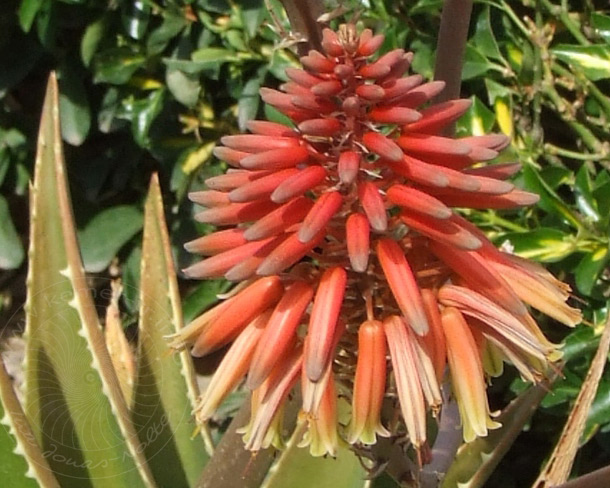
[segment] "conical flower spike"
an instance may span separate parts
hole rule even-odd
[[[498,423],[491,420],[485,390],[485,383],[479,351],[467,324],[458,310],[452,307],[447,307],[442,314],[442,324],[447,343],[447,351],[452,380],[453,389],[457,399],[463,425],[463,437],[466,442],[470,442],[478,436],[483,437],[487,436],[488,430],[500,427]]]
[[[380,419],[381,409],[386,387],[386,344],[382,322],[375,320],[370,320],[365,322],[360,326],[358,334],[358,359],[355,376],[352,406],[352,418],[348,428],[349,435],[347,440],[351,443],[360,442],[369,445],[376,444],[376,433],[385,437],[391,435],[382,425]]]
[[[428,330],[428,325],[421,295],[413,274],[401,248],[395,241],[388,239],[382,239],[378,241],[377,252],[378,258],[389,285],[399,307],[403,313],[409,325],[420,335],[426,334]]]
[[[411,443],[419,450],[426,442],[426,411],[424,397],[418,376],[417,357],[409,338],[404,321],[399,316],[391,316],[384,320],[383,325],[390,353],[400,405]]]
[[[344,269],[336,267],[326,270],[320,280],[314,302],[305,344],[306,355],[305,360],[305,368],[307,375],[311,381],[318,381],[324,372],[324,368],[332,351],[332,342],[343,300],[346,285],[347,275]]]
[[[187,243],[186,249],[205,257],[185,271],[192,277],[219,277],[240,282],[223,302],[198,318],[170,339],[173,348],[182,349],[195,343],[192,354],[203,355],[236,340],[228,356],[235,371],[224,362],[202,411],[205,418],[248,367],[248,384],[252,389],[252,420],[245,444],[252,449],[281,444],[281,406],[297,376],[301,376],[302,408],[309,418],[313,453],[333,453],[338,439],[334,400],[336,393],[352,399],[353,416],[347,429],[338,429],[351,443],[370,444],[387,432],[380,423],[381,402],[397,392],[407,431],[420,456],[426,454],[426,416],[436,414],[441,402],[439,383],[446,373],[447,354],[451,354],[452,383],[460,399],[468,439],[489,429],[480,357],[491,374],[500,372],[501,360],[512,363],[525,379],[539,381],[561,354],[557,346],[547,340],[529,312],[527,304],[571,326],[580,321],[580,313],[566,304],[571,290],[542,268],[499,251],[476,226],[453,211],[453,207],[510,209],[536,202],[538,196],[516,188],[507,180],[519,170],[519,164],[490,162],[511,142],[501,133],[453,138],[443,132],[471,107],[469,100],[434,101],[446,84],[441,81],[424,82],[421,75],[406,75],[414,56],[399,49],[377,54],[385,38],[347,23],[335,31],[323,30],[320,51],[313,50],[301,59],[304,69],[289,68],[280,90],[261,88],[261,99],[291,119],[287,125],[264,121],[247,122],[250,133],[223,137],[213,154],[230,166],[226,174],[206,179],[207,189],[192,193],[192,200],[207,207],[195,215],[196,220],[226,228]],[[256,320],[268,323],[255,347],[248,339]],[[451,324],[452,338],[447,340],[441,310]],[[477,370],[472,379],[457,371],[463,364],[466,372]],[[391,361],[387,361],[384,341],[378,337],[385,334]],[[392,424],[392,432],[404,432],[404,426]]]

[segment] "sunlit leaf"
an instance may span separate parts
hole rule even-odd
[[[72,217],[61,144],[57,83],[53,74],[49,82],[42,115],[34,181],[32,189],[30,255],[26,315],[25,412],[42,450],[54,453],[47,458],[62,486],[82,486],[85,479],[97,487],[116,486],[145,487],[154,483],[136,440],[136,436],[103,339],[94,303],[84,276]]]
[[[4,197],[0,194],[0,269],[17,269],[21,264],[25,256],[23,246],[15,228],[10,213],[8,203]]]
[[[0,475],[3,485],[12,488],[34,488],[39,486],[43,488],[58,488],[59,484],[53,475],[39,445],[36,441],[22,408],[13,390],[13,386],[1,360],[0,361],[0,460]]]
[[[147,458],[154,476],[160,486],[185,487],[193,486],[207,461],[207,457],[202,437],[198,435],[193,436],[194,426],[192,413],[198,393],[191,358],[187,350],[173,355],[164,337],[176,333],[183,325],[176,277],[165,220],[163,204],[157,176],[153,175],[146,203],[141,269],[139,332],[137,355],[137,373],[134,387],[132,413]]]
[[[585,46],[577,45],[559,44],[550,50],[556,57],[565,62],[572,68],[580,69],[588,78],[594,81],[610,78],[610,45],[593,45]]]
[[[604,270],[610,258],[609,248],[607,244],[603,244],[594,250],[584,255],[575,270],[575,275],[576,285],[579,291],[585,295],[590,295],[600,275]]]

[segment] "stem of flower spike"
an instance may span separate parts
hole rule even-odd
[[[280,0],[285,9],[293,31],[303,37],[306,40],[298,43],[297,47],[299,56],[303,56],[307,54],[310,49],[322,50],[321,45],[321,38],[322,40],[320,25],[317,20],[324,12],[324,6],[322,0]]]
[[[208,462],[195,488],[259,488],[266,475],[275,457],[276,450],[272,448],[253,453],[244,448],[243,435],[235,432],[246,425],[250,417],[250,401],[248,397],[233,419],[222,439],[216,448],[212,457]],[[289,431],[293,430],[301,401],[298,391],[285,403],[284,414],[285,425]]]
[[[460,92],[463,59],[472,9],[472,0],[445,0],[442,11],[437,46],[435,69],[435,79],[445,81],[446,87],[437,98],[438,102],[459,98]]]

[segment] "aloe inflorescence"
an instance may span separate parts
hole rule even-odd
[[[445,87],[441,81],[424,82],[420,75],[406,75],[413,55],[397,49],[375,57],[385,38],[349,24],[323,32],[323,52],[313,51],[300,59],[304,69],[286,69],[289,80],[277,90],[262,88],[261,98],[291,119],[293,127],[266,121],[250,121],[248,134],[224,136],[214,154],[231,167],[226,174],[207,179],[208,190],[191,193],[192,201],[205,207],[195,218],[222,229],[187,243],[185,248],[205,258],[185,270],[186,276],[199,279],[223,277],[238,284],[222,302],[199,317],[172,339],[176,348],[190,347],[194,357],[231,345],[198,405],[197,418],[204,422],[243,378],[252,393],[252,418],[245,430],[246,447],[253,450],[281,444],[280,430],[283,402],[299,380],[302,392],[302,421],[309,424],[303,440],[315,455],[334,454],[340,435],[351,443],[374,444],[377,437],[406,433],[419,453],[426,451],[426,415],[439,413],[442,403],[440,385],[448,363],[450,381],[460,409],[466,442],[499,425],[491,417],[485,391],[485,376],[498,373],[500,360],[512,362],[526,380],[539,382],[560,354],[556,345],[547,340],[530,314],[529,305],[570,326],[580,322],[580,313],[566,304],[570,288],[537,265],[496,249],[480,230],[453,209],[507,209],[533,204],[538,196],[518,189],[507,180],[520,169],[517,163],[490,164],[510,141],[500,134],[453,139],[443,132],[469,109],[469,100],[432,101]],[[381,416],[382,405],[397,398],[403,422],[390,422]],[[351,419],[345,426],[338,422],[337,399],[344,396],[351,404]]]

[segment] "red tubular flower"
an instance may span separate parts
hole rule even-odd
[[[524,377],[535,381],[545,375],[549,363],[558,357],[557,347],[545,339],[527,310],[529,305],[570,326],[579,322],[581,313],[565,304],[570,289],[541,268],[497,250],[476,227],[455,213],[454,207],[509,209],[536,202],[537,196],[515,188],[507,179],[518,170],[519,164],[489,164],[509,142],[502,134],[453,139],[440,134],[470,107],[466,99],[428,104],[443,89],[443,82],[424,83],[420,75],[405,76],[413,55],[398,49],[371,60],[384,39],[368,30],[358,33],[353,25],[342,25],[338,32],[323,32],[324,53],[313,51],[301,59],[304,69],[286,69],[288,80],[279,90],[261,88],[262,99],[294,121],[294,128],[262,120],[248,123],[251,134],[224,136],[213,154],[231,166],[227,174],[207,179],[208,190],[191,194],[191,200],[206,207],[195,218],[220,227],[216,232],[187,243],[186,248],[205,257],[184,272],[191,277],[220,277],[240,282],[229,298],[188,325],[172,342],[177,349],[193,345],[192,354],[204,355],[235,340],[202,401],[198,417],[206,420],[215,406],[245,375],[252,392],[252,419],[246,434],[246,447],[256,450],[278,441],[275,429],[280,421],[282,401],[300,377],[309,429],[306,439],[315,454],[332,453],[337,442],[336,390],[352,401],[352,418],[346,432],[339,431],[350,443],[375,443],[376,434],[391,435],[406,431],[415,448],[425,448],[427,411],[437,412],[441,402],[439,385],[448,361],[451,382],[462,412],[465,440],[481,436],[497,424],[490,420],[484,387],[484,370],[498,372],[498,357],[514,363]],[[397,393],[404,424],[381,420],[382,402]]]

